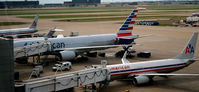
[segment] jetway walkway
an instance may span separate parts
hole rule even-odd
[[[23,92],[47,92],[58,91],[67,89],[75,87],[82,86],[90,84],[94,84],[95,85],[96,83],[103,82],[110,79],[109,72],[107,68],[106,67],[102,68],[102,67],[100,68],[92,68],[78,71],[69,73],[59,74],[47,77],[38,78],[36,79],[26,80],[19,84],[16,84],[15,87],[20,85],[23,86],[24,90]]]
[[[51,46],[50,42],[46,41],[42,42],[35,44],[22,47],[16,48],[14,48],[14,58],[16,58],[28,56],[39,54],[44,52],[49,51],[51,50]]]

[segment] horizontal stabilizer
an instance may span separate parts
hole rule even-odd
[[[139,37],[137,38],[149,37],[154,35],[150,34],[148,35],[139,35]]]

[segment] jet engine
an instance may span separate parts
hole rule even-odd
[[[136,76],[138,77],[134,77],[133,82],[134,85],[137,86],[143,84],[149,83],[152,79],[151,79],[147,76]]]
[[[60,54],[60,59],[63,60],[71,60],[75,58],[76,57],[76,53],[73,51],[61,51]]]

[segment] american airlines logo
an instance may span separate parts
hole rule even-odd
[[[32,25],[32,26],[36,26],[36,21],[34,21]]]
[[[113,71],[116,70],[121,70],[130,69],[130,66],[128,65],[126,66],[121,66],[113,67],[109,70]]]
[[[190,53],[188,54],[194,53],[194,47],[190,44],[186,47],[186,51],[185,54]]]

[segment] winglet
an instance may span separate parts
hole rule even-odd
[[[121,60],[123,64],[126,64],[130,62],[126,59],[127,53],[127,52],[126,50]]]

